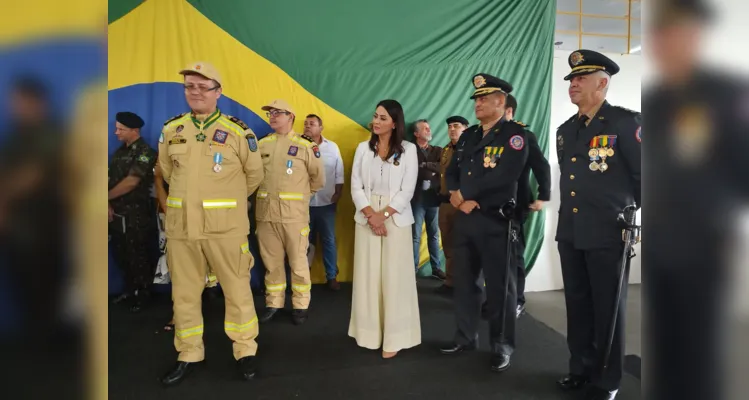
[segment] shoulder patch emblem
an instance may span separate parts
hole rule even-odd
[[[313,151],[316,158],[320,158],[321,156],[321,154],[318,146],[316,145],[315,144],[312,148]]]
[[[249,147],[250,151],[252,152],[256,152],[258,147],[257,139],[256,138],[254,134],[249,133],[244,137],[246,137]]]
[[[298,152],[298,147],[296,146],[290,146],[288,151],[287,154],[292,156],[296,156]]]
[[[227,115],[228,119],[239,126],[244,130],[246,130],[250,128],[242,121],[235,117]]]
[[[178,134],[184,129],[184,125],[180,125],[176,128],[175,132]]]
[[[147,155],[143,154],[138,159],[140,162],[147,163],[149,162],[149,157]]]
[[[518,135],[514,135],[509,140],[511,148],[515,150],[522,150],[524,146],[524,140],[522,136]]]
[[[638,127],[635,133],[635,137],[638,143],[641,143],[641,127],[642,126]]]

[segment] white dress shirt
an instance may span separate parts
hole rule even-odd
[[[314,194],[311,198],[310,203],[310,207],[315,207],[326,206],[332,204],[332,198],[335,192],[335,185],[344,183],[344,173],[343,162],[339,148],[337,144],[323,137],[319,148],[324,167],[325,179],[325,183],[324,187]]]
[[[390,170],[391,164],[375,156],[370,171],[370,178],[372,182],[372,193],[381,196],[389,196],[389,192]]]
[[[416,146],[412,143],[403,140],[404,153],[399,160],[399,165],[394,165],[394,156],[387,160],[388,165],[382,170],[387,180],[387,193],[384,197],[389,199],[389,206],[398,212],[391,217],[396,225],[402,227],[414,224],[414,218],[411,206],[411,202],[417,182],[418,172],[418,162]],[[378,194],[377,191],[386,189],[382,185],[385,179],[372,179],[380,176],[380,164],[379,159],[369,147],[368,141],[363,141],[357,147],[352,168],[351,187],[352,198],[356,209],[354,217],[356,222],[363,225],[367,225],[367,219],[360,211],[370,205],[371,194]]]

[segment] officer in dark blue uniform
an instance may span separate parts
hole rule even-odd
[[[558,160],[561,172],[560,185],[561,202],[556,238],[561,261],[567,310],[568,344],[571,355],[568,374],[557,383],[565,390],[587,387],[586,400],[613,399],[616,395],[622,376],[624,348],[624,322],[626,298],[626,283],[622,292],[608,367],[602,372],[601,367],[608,340],[608,331],[616,299],[617,287],[624,248],[622,229],[616,218],[628,205],[641,206],[640,160],[641,156],[641,113],[610,105],[605,99],[611,77],[619,72],[619,66],[604,55],[590,50],[579,50],[572,53],[568,60],[572,71],[564,79],[570,81],[569,96],[580,111],[558,128],[556,138]]]
[[[524,292],[526,273],[526,265],[524,257],[525,245],[525,233],[524,225],[531,212],[541,210],[544,203],[550,200],[551,184],[551,175],[549,162],[539,146],[536,135],[530,131],[528,125],[521,122],[515,121],[525,127],[529,151],[527,163],[518,182],[517,206],[515,210],[515,219],[518,230],[518,240],[514,249],[517,272],[517,318],[525,311],[525,299]],[[509,94],[505,116],[507,120],[514,121],[517,114],[517,100]],[[538,185],[538,194],[535,200],[530,183],[530,172],[532,171]]]
[[[441,349],[443,354],[452,354],[475,349],[478,342],[478,325],[480,320],[482,289],[477,282],[482,269],[485,278],[490,325],[491,369],[499,373],[510,367],[510,357],[515,348],[516,270],[507,266],[509,226],[512,211],[505,208],[507,204],[515,201],[518,181],[528,158],[525,131],[522,125],[503,119],[507,97],[512,90],[511,84],[491,75],[481,73],[473,77],[474,92],[470,99],[475,99],[475,114],[480,123],[469,128],[462,134],[447,172],[447,182],[451,205],[459,209],[456,215],[453,240],[455,264],[454,299],[457,327],[453,343]]]

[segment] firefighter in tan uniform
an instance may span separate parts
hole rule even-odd
[[[306,254],[309,244],[309,204],[311,196],[325,185],[325,177],[319,149],[313,140],[292,130],[295,114],[290,105],[283,100],[276,100],[262,109],[268,112],[270,125],[274,132],[260,140],[259,146],[266,177],[258,190],[256,210],[257,229],[260,251],[266,270],[266,309],[260,319],[262,323],[269,321],[285,305],[286,277],[284,259],[288,255],[291,272],[293,322],[298,325],[306,321],[310,298],[311,283],[309,267]]]
[[[226,308],[224,331],[233,342],[233,351],[242,378],[249,380],[255,376],[254,358],[257,348],[258,323],[250,287],[250,270],[254,262],[248,247],[249,222],[247,198],[256,190],[263,178],[263,171],[256,136],[242,121],[221,113],[217,108],[217,101],[221,94],[221,79],[215,68],[208,63],[192,63],[179,73],[184,75],[185,96],[192,111],[173,118],[165,123],[159,142],[159,163],[164,179],[169,186],[166,216],[167,256],[173,287],[175,334],[175,347],[179,354],[177,365],[161,380],[164,385],[178,384],[205,357],[202,337],[204,329],[201,308],[201,297],[209,270],[215,273],[225,294]]]
[[[453,253],[453,223],[455,215],[458,210],[450,204],[450,194],[448,193],[446,179],[446,171],[452,159],[456,144],[462,133],[469,125],[468,120],[461,116],[452,116],[446,120],[450,142],[443,150],[440,160],[440,196],[441,204],[439,210],[439,224],[443,250],[446,262],[445,266],[446,272],[446,278],[442,286],[438,287],[438,292],[449,295],[452,295],[453,283],[453,261],[452,257]]]

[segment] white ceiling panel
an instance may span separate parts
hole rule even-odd
[[[588,36],[584,35],[582,38],[582,48],[588,49],[600,52],[623,53],[628,53],[627,44],[627,38]]]
[[[573,51],[579,49],[579,39],[577,35],[564,34],[556,32],[555,37],[555,48],[561,50],[566,50]]]
[[[631,31],[631,36],[642,36],[642,31],[641,20],[636,19],[632,19],[631,21],[630,19]]]
[[[568,12],[580,12],[580,0],[557,0],[557,11]]]
[[[622,35],[626,36],[628,32],[627,20],[623,19],[601,18],[584,16],[582,20],[582,30],[584,34],[597,34],[618,35]]]
[[[628,15],[629,7],[628,1],[624,0],[583,0],[582,4],[583,14],[605,15],[610,16],[625,17]]]
[[[556,14],[556,31],[573,31],[578,32],[580,27],[580,15]]]
[[[593,50],[617,53],[638,53],[642,34],[640,17],[642,5],[640,0],[557,0],[557,8],[555,42],[555,48],[562,50],[575,50],[581,46]]]

